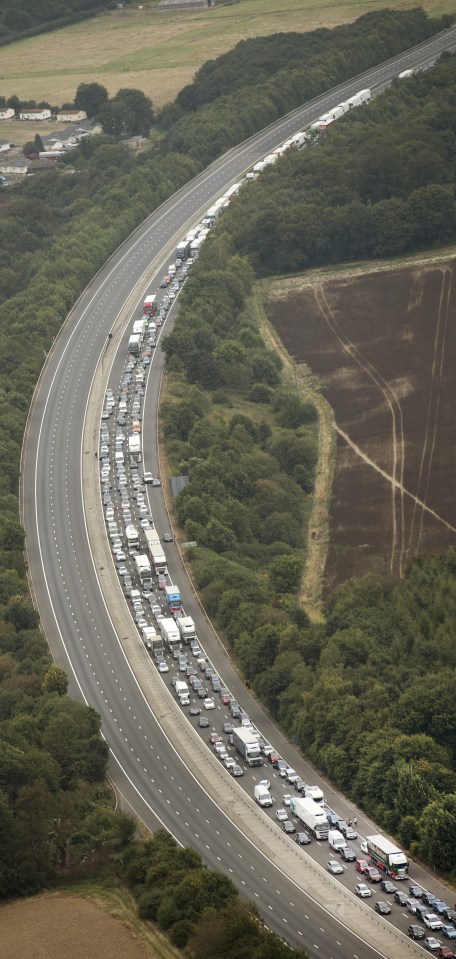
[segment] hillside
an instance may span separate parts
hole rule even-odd
[[[106,87],[111,96],[124,87],[140,89],[151,98],[156,109],[172,101],[206,62],[227,53],[240,41],[290,31],[303,33],[319,28],[330,29],[339,24],[351,22],[365,13],[379,11],[378,0],[356,0],[355,4],[340,0],[323,0],[317,5],[311,0],[245,0],[232,5],[203,10],[157,15],[157,1],[146,0],[143,4],[130,4],[121,10],[113,9],[69,27],[16,42],[2,48],[2,79],[0,93],[7,98],[15,94],[22,100],[32,99],[60,104],[72,101],[79,83],[97,81]],[[423,0],[421,6],[434,18],[456,11],[456,0]],[[408,11],[416,7],[414,0],[382,0],[379,8]],[[76,0],[69,0],[65,5],[55,0],[55,8],[84,6]],[[35,5],[24,3],[28,15]],[[10,2],[10,9],[18,6]]]

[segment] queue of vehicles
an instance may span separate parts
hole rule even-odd
[[[142,461],[141,426],[145,381],[162,323],[204,239],[241,185],[236,183],[208,212],[199,227],[189,233],[178,246],[175,264],[170,264],[159,288],[166,291],[161,301],[155,293],[144,299],[142,318],[134,322],[128,341],[128,357],[117,399],[107,390],[102,419],[99,450],[101,482],[107,527],[119,575],[143,641],[165,683],[173,661],[179,674],[171,677],[170,684],[180,705],[197,723],[200,730],[211,726],[206,712],[216,709],[214,694],[219,694],[222,704],[239,724],[223,722],[223,732],[228,738],[226,742],[214,731],[209,738],[215,753],[232,776],[239,777],[269,761],[278,776],[294,787],[296,795],[283,794],[284,809],[277,809],[274,818],[286,834],[292,835],[299,846],[327,840],[329,846],[341,859],[329,859],[326,867],[333,876],[345,873],[345,863],[355,863],[355,869],[367,882],[357,882],[353,890],[360,898],[372,897],[372,884],[379,883],[379,888],[423,924],[411,923],[407,931],[410,938],[424,941],[429,950],[447,959],[454,954],[438,940],[426,935],[426,930],[440,932],[449,939],[456,939],[456,912],[445,903],[435,899],[414,883],[409,886],[409,896],[396,888],[390,877],[398,880],[408,878],[408,862],[402,851],[384,837],[376,835],[362,841],[362,850],[369,860],[357,856],[345,841],[358,838],[352,826],[326,807],[322,790],[305,782],[262,737],[215,671],[200,644],[193,618],[186,616],[178,586],[167,581],[168,573],[164,543],[173,543],[173,535],[165,531],[161,536],[156,530],[146,497],[146,486],[160,487],[160,478],[139,468]],[[269,780],[263,779],[254,785],[254,798],[262,809],[271,809],[274,803]],[[373,906],[380,915],[388,915],[392,910],[387,902],[378,899]],[[113,494],[111,478],[112,442],[118,494]],[[106,423],[118,405],[116,430]],[[303,132],[301,142],[296,139],[283,147],[304,145],[306,136]],[[125,457],[125,432],[129,432],[128,453]],[[117,523],[115,514],[118,507],[123,522]],[[298,832],[290,815],[297,817]],[[188,646],[192,658],[183,650]],[[229,754],[232,746],[237,755]]]

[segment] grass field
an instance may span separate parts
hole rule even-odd
[[[388,7],[410,8],[416,5],[415,0],[312,0],[242,0],[234,5],[190,13],[156,14],[156,4],[145,1],[141,10],[136,6],[120,11],[116,10],[63,30],[16,43],[0,49],[0,94],[7,97],[15,94],[22,99],[45,100],[56,106],[72,101],[79,82],[102,82],[112,96],[121,87],[133,87],[143,90],[158,108],[173,99],[179,90],[189,82],[202,64],[230,49],[241,39],[280,32],[312,30],[317,27],[330,27],[352,20],[364,13]],[[21,145],[37,131],[29,124],[15,122],[11,125],[1,124],[0,139],[10,139]],[[456,0],[423,0],[422,6],[433,15],[456,11]],[[45,134],[56,126],[41,124],[38,129]]]

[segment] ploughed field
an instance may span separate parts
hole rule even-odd
[[[271,297],[268,307],[270,318],[285,347],[298,364],[304,362],[319,379],[335,415],[337,431],[337,458],[330,510],[331,538],[325,577],[327,586],[375,568],[402,576],[407,559],[423,552],[441,552],[456,542],[456,283],[454,258],[422,265],[352,276],[339,275],[324,283],[314,273],[307,288]]]

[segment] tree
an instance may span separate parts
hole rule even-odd
[[[237,544],[236,538],[232,530],[225,525],[216,518],[212,518],[208,523],[204,535],[204,544],[218,553],[222,553],[235,548]]]
[[[108,92],[105,87],[98,83],[93,82],[91,83],[83,83],[78,86],[76,93],[74,102],[77,109],[84,110],[89,118],[97,116],[108,101]]]
[[[456,794],[451,794],[429,804],[424,811],[419,822],[420,842],[422,853],[429,862],[437,868],[449,873],[454,870],[454,865],[456,861]]]
[[[46,672],[43,679],[43,691],[47,693],[56,693],[61,696],[66,695],[68,688],[68,678],[64,668],[54,663]]]
[[[114,98],[113,102],[119,105],[123,111],[125,132],[129,135],[148,135],[153,124],[154,120],[154,115],[152,102],[141,90],[125,88],[119,90]]]
[[[44,146],[42,138],[38,132],[35,136],[34,141],[35,147],[37,152],[43,152],[44,150]]]
[[[271,586],[274,591],[281,593],[291,593],[296,591],[300,584],[303,567],[303,563],[301,559],[293,555],[283,555],[278,557],[269,565],[269,573],[271,582]]]

